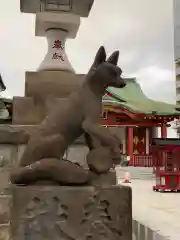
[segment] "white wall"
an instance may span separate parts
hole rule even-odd
[[[170,127],[168,127],[167,130],[167,138],[178,138],[177,131],[177,130]],[[161,128],[159,127],[157,128],[158,136],[156,136],[160,138],[161,136]]]

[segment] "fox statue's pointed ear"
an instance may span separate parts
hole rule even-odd
[[[107,62],[108,62],[114,65],[117,65],[119,57],[119,51],[115,51],[115,53],[114,51],[108,59]]]
[[[98,65],[102,63],[103,61],[104,63],[106,59],[106,55],[105,48],[102,46],[101,46],[98,51],[95,57],[94,64],[95,65],[97,66]]]

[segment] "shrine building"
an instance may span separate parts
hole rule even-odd
[[[152,153],[151,148],[152,138],[156,137],[165,138],[167,137],[167,127],[171,127],[168,123],[176,118],[180,118],[180,109],[175,105],[157,101],[150,99],[144,94],[141,88],[136,79],[130,78],[127,80],[127,84],[125,88],[108,88],[104,96],[103,101],[103,121],[105,126],[110,127],[115,134],[122,139],[122,151],[124,155],[128,156],[129,160],[129,165],[138,166],[150,166],[152,163]],[[157,127],[161,127],[161,136],[157,136]]]

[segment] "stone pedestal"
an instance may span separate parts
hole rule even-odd
[[[124,186],[114,186],[105,188],[85,187],[66,187],[48,186],[50,187],[34,186],[28,187],[12,186],[12,193],[11,220],[11,240],[43,240],[47,239],[58,240],[111,240],[132,240],[132,203],[131,188]]]

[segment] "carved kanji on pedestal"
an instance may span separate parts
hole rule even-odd
[[[21,205],[18,201],[19,197],[14,197],[14,199],[16,210],[14,217],[16,216],[16,225],[12,233],[14,235],[14,239],[23,240],[29,239],[38,240],[50,239],[57,240],[114,240],[131,240],[132,217],[131,200],[131,188],[115,186],[117,187],[107,187],[102,189],[91,187],[83,187],[79,188],[65,187],[63,188],[51,187],[47,190],[36,186],[34,189],[25,190],[27,197],[21,201]],[[14,191],[17,193],[24,189],[20,187],[15,187]],[[118,196],[119,201],[115,201]],[[73,193],[74,198],[71,197]]]

